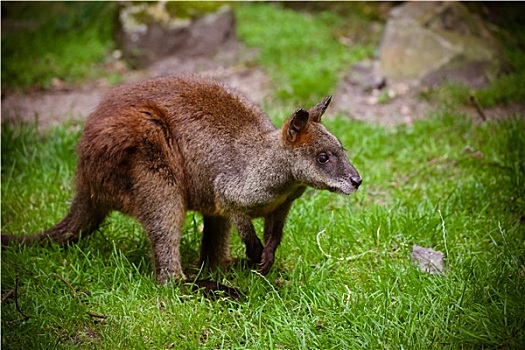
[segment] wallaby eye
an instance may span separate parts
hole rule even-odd
[[[329,155],[325,153],[320,153],[317,157],[317,161],[321,164],[326,164],[329,160]]]

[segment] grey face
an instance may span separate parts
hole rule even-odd
[[[329,191],[345,194],[350,194],[356,191],[362,182],[361,178],[354,166],[349,162],[342,150],[338,152],[333,152],[329,151],[325,152],[320,152],[317,157],[317,167],[319,172],[323,173],[327,180],[324,184]]]
[[[363,181],[357,171],[347,158],[341,144],[321,123],[321,118],[331,101],[331,95],[307,111],[303,109],[298,110],[284,123],[283,132],[284,143],[291,148],[294,158],[294,175],[297,181],[318,189],[324,189],[343,194],[349,194],[356,191]]]
[[[332,135],[320,124],[315,123],[311,125],[315,141],[314,145],[315,151],[313,154],[316,158],[312,160],[312,169],[314,173],[310,185],[315,188],[322,189],[326,189],[331,191],[348,195],[356,191],[362,182],[361,177],[353,165],[349,162],[339,141]]]

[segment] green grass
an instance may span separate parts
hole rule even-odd
[[[104,67],[110,52],[114,45],[112,37],[115,23],[116,5],[111,3],[97,2],[18,2],[10,3],[2,2],[2,88],[25,90],[33,88],[50,88],[53,78],[57,78],[68,84],[74,84],[110,74]]]
[[[242,290],[244,299],[210,298],[183,285],[157,286],[152,279],[148,242],[139,224],[131,219],[115,213],[97,233],[68,248],[55,246],[3,250],[2,255],[2,294],[13,288],[18,275],[18,302],[21,310],[31,317],[24,321],[12,298],[2,304],[2,347],[15,349],[38,348],[226,348],[397,348],[522,348],[525,344],[525,255],[523,217],[525,210],[525,124],[517,119],[475,124],[460,115],[438,114],[411,126],[391,129],[337,118],[325,123],[342,141],[365,180],[361,189],[349,198],[325,192],[309,191],[293,206],[274,268],[266,278],[240,266],[212,274],[215,280]],[[78,125],[63,125],[39,135],[34,126],[2,129],[2,232],[25,234],[47,228],[66,214],[73,189],[71,184],[75,163],[74,147],[80,134]],[[446,252],[446,275],[432,276],[420,272],[410,259],[412,243]],[[198,258],[200,216],[188,213],[182,246],[184,267],[191,270]],[[243,257],[243,246],[235,234],[232,243],[233,256]],[[106,315],[105,319],[90,318],[88,312]],[[74,287],[78,296],[57,276],[61,276]]]
[[[374,46],[369,43],[359,43],[350,48],[338,42],[335,34],[345,21],[332,12],[326,11],[316,16],[266,4],[251,4],[236,7],[237,27],[238,36],[246,45],[260,49],[259,61],[266,69],[270,75],[276,88],[276,94],[281,99],[297,103],[316,103],[329,94],[333,93],[336,84],[342,72],[350,65],[373,55]]]

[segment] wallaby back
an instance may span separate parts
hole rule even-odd
[[[245,242],[247,255],[254,262],[261,263],[260,272],[267,273],[272,265],[275,251],[280,242],[286,217],[293,201],[302,194],[307,186],[348,194],[356,190],[361,180],[355,168],[348,162],[339,141],[323,127],[319,120],[331,101],[329,97],[309,110],[298,109],[286,122],[280,131],[275,128],[261,109],[238,93],[213,80],[196,75],[187,75],[153,79],[116,88],[108,94],[86,121],[84,132],[78,144],[78,163],[76,175],[77,192],[68,216],[54,227],[39,234],[25,237],[26,244],[46,238],[59,242],[73,241],[97,229],[109,212],[117,210],[132,216],[141,222],[152,243],[158,279],[163,283],[169,278],[184,278],[180,262],[179,246],[186,210],[196,210],[204,215],[204,223],[201,262],[214,266],[227,264],[230,260],[229,249],[229,234],[233,223]],[[265,247],[257,237],[251,220],[256,217],[265,217],[264,239]],[[2,244],[21,239],[2,235]]]

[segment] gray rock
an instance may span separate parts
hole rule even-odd
[[[213,55],[219,50],[236,43],[235,19],[231,8],[225,5],[215,12],[204,14],[195,18],[176,18],[167,11],[165,2],[151,3],[130,3],[123,4],[119,14],[119,29],[117,35],[117,40],[125,58],[132,62],[135,66],[142,67],[147,66],[158,60],[169,56],[190,57]]]
[[[429,87],[441,84],[446,81],[457,82],[473,87],[481,87],[497,76],[501,71],[504,65],[500,47],[480,17],[470,13],[465,6],[457,2],[406,2],[391,11],[382,39],[380,50],[380,73],[386,77],[388,81],[401,82],[408,82],[412,85]]]
[[[382,89],[385,85],[386,82],[384,77],[378,74],[377,69],[377,61],[363,61],[356,64],[351,67],[349,73],[345,78],[350,84],[361,87],[365,91],[371,91],[375,89]]]
[[[413,245],[412,256],[413,261],[418,263],[422,272],[426,272],[432,274],[437,274],[444,273],[445,264],[444,259],[444,255],[442,252],[433,250],[432,248],[426,248],[415,244]]]

